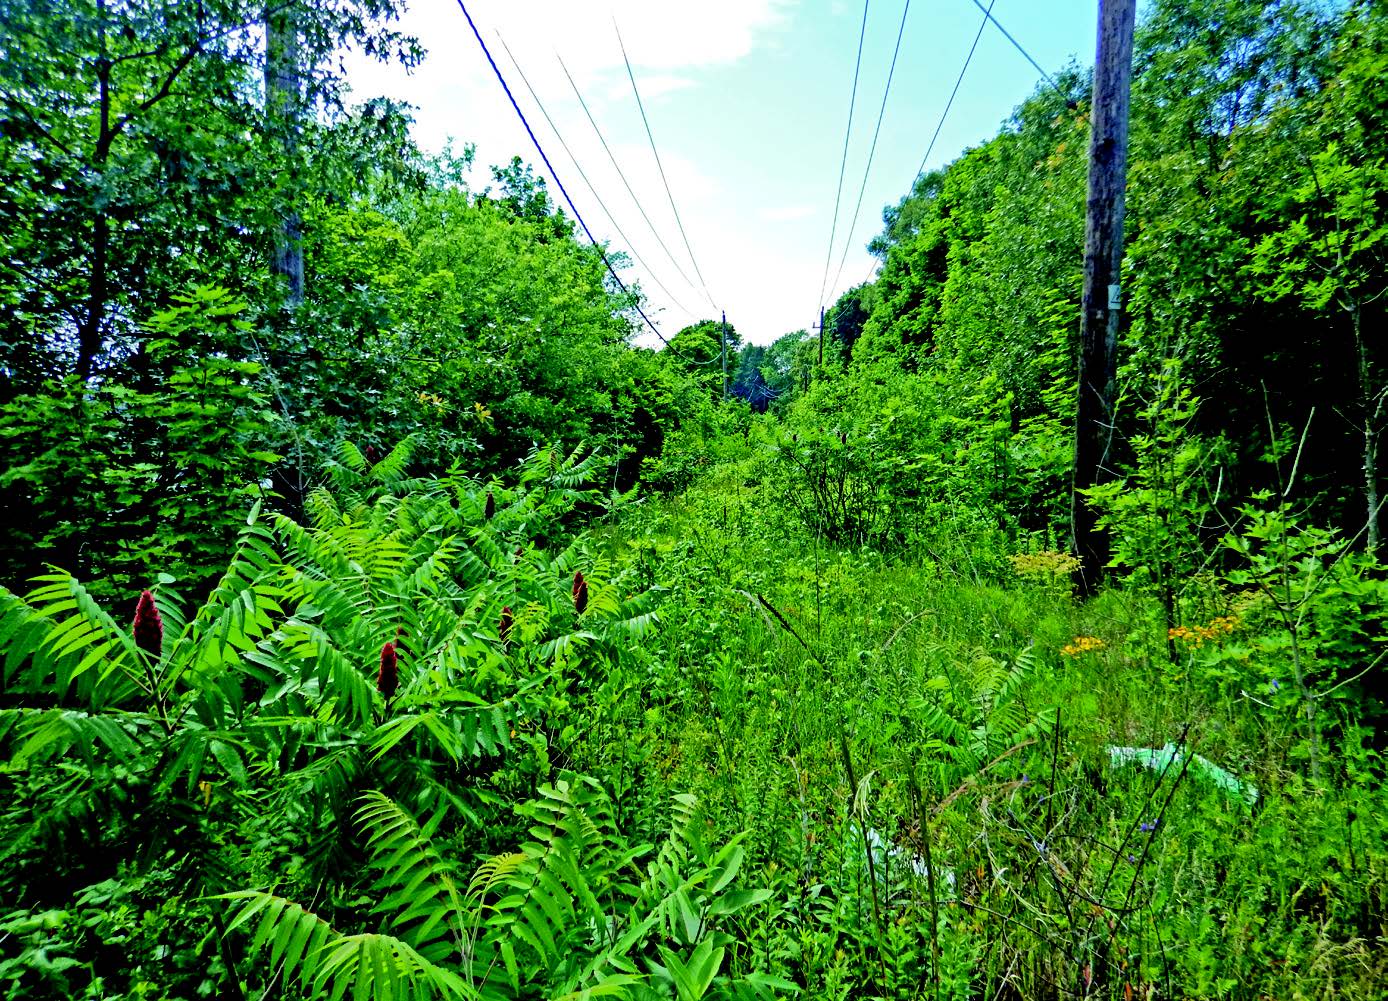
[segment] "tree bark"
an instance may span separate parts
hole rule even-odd
[[[130,107],[117,117],[113,116],[112,69],[115,63],[108,48],[106,0],[97,0],[97,31],[98,54],[96,62],[98,109],[98,127],[87,172],[95,188],[104,187],[114,143],[137,117],[172,95],[176,82],[201,51],[202,39],[197,31],[191,36],[184,51],[163,76],[157,88],[149,96]],[[111,291],[111,220],[107,210],[93,206],[92,215],[92,242],[86,306],[75,318],[78,338],[77,374],[84,380],[93,373],[104,343]]]
[[[96,360],[101,350],[105,317],[108,281],[110,232],[109,220],[103,211],[97,211],[93,220],[92,252],[88,282],[87,306],[78,333],[78,348],[77,375],[84,380],[92,374]]]
[[[298,133],[302,111],[299,36],[292,9],[286,6],[266,11],[266,54],[265,77],[267,122],[280,138],[287,169],[292,169],[298,154]],[[282,214],[275,245],[272,266],[274,273],[284,278],[286,283],[286,303],[292,307],[302,304],[304,292],[304,259],[302,241],[302,219],[296,207],[290,204]]]
[[[1357,357],[1358,377],[1362,410],[1363,470],[1367,520],[1366,525],[1366,548],[1371,553],[1376,551],[1380,541],[1380,501],[1378,487],[1378,449],[1379,425],[1384,402],[1375,398],[1368,347],[1363,336],[1361,303],[1355,302],[1350,313]]]
[[[108,290],[110,224],[104,209],[94,208],[92,223],[92,248],[88,278],[87,306],[78,328],[78,354],[76,373],[83,381],[91,375],[101,348]],[[107,49],[105,0],[97,0],[97,17],[98,57],[96,63],[98,95],[98,134],[93,153],[93,174],[97,184],[105,183],[103,176],[113,137],[111,121],[111,63]]]

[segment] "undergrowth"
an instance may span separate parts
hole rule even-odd
[[[1334,772],[1311,780],[1299,698],[1259,652],[1280,647],[1272,622],[1231,612],[1204,593],[1206,622],[1170,631],[1162,601],[1115,588],[1082,605],[1070,597],[1069,559],[1059,554],[1013,555],[985,533],[927,539],[910,552],[834,547],[767,508],[751,461],[722,470],[683,496],[628,515],[605,540],[665,592],[653,663],[623,703],[627,739],[646,767],[646,796],[694,790],[725,832],[746,831],[749,860],[780,893],[755,935],[769,968],[817,997],[1385,997],[1385,803],[1381,759],[1350,706],[1330,702]]]
[[[134,997],[773,998],[1384,998],[1388,809],[1372,734],[1331,667],[1352,641],[1372,650],[1378,584],[1322,534],[1300,532],[1297,565],[1278,569],[1249,534],[1250,567],[1199,585],[1175,628],[1163,599],[1134,586],[1074,601],[1069,557],[1036,546],[1022,551],[946,504],[929,532],[887,549],[826,540],[793,508],[765,502],[762,460],[733,456],[681,495],[634,504],[586,486],[603,471],[596,458],[537,449],[512,483],[407,477],[408,444],[374,464],[346,445],[328,488],[309,496],[306,524],[252,510],[233,561],[209,597],[194,607],[165,575],[140,602],[133,631],[64,572],[47,573],[27,596],[3,593],[5,789],[1,974],[9,997]],[[1243,583],[1280,572],[1306,596],[1299,682],[1285,674],[1287,616]]]

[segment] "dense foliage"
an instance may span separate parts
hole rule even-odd
[[[14,998],[923,998],[1388,998],[1388,795],[1383,788],[1388,622],[1379,449],[1388,414],[1388,7],[1366,1],[1156,0],[1138,30],[1115,475],[1089,493],[1114,554],[1104,589],[1077,599],[1069,523],[1088,115],[1088,76],[1071,68],[1023,103],[997,136],[927,176],[884,214],[877,278],[842,295],[818,329],[753,346],[719,316],[686,327],[662,353],[631,347],[639,288],[623,291],[521,161],[476,176],[471,149],[428,158],[412,144],[407,110],[380,100],[346,108],[330,52],[351,41],[386,59],[419,59],[385,2],[292,3],[271,12],[282,49],[267,61],[262,7],[101,0],[0,10],[0,517],[0,991]],[[290,50],[298,59],[293,101],[267,99],[269,86]],[[283,266],[288,244],[303,248],[302,297]]]

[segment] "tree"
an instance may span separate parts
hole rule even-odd
[[[574,226],[557,207],[548,193],[546,179],[535,172],[534,168],[516,155],[505,168],[493,166],[491,172],[493,180],[501,188],[495,195],[489,187],[483,193],[516,217],[531,222],[543,222],[555,239],[565,239],[573,234]]]
[[[766,348],[760,369],[775,400],[781,405],[788,403],[793,396],[805,392],[809,386],[816,368],[817,356],[817,338],[809,331],[802,329],[783,335]]]
[[[825,321],[826,333],[833,343],[843,364],[851,363],[854,345],[862,334],[863,328],[871,312],[872,298],[872,284],[864,283],[844,292],[826,314]]]
[[[733,324],[723,324],[720,320],[707,319],[687,326],[671,337],[669,345],[672,362],[706,388],[712,397],[721,398],[723,394],[723,371],[722,364],[726,349],[729,372],[736,366],[736,353],[741,344],[741,338]]]
[[[261,245],[282,217],[287,172],[282,150],[261,145],[252,69],[264,63],[251,28],[264,18],[264,5],[246,0],[188,3],[172,0],[45,0],[6,7],[0,18],[0,106],[5,116],[0,135],[0,221],[0,286],[5,344],[18,356],[10,367],[22,384],[69,371],[83,378],[131,359],[143,341],[138,321],[171,294],[201,280],[209,267],[226,283],[254,285],[268,258]],[[398,10],[398,0],[331,0],[325,3],[290,2],[279,13],[296,21],[304,105],[338,106],[342,82],[324,56],[351,40],[379,57],[417,61],[418,47],[384,25]]]
[[[1277,207],[1277,227],[1253,247],[1250,270],[1262,280],[1261,292],[1271,300],[1294,298],[1314,311],[1334,310],[1341,331],[1352,347],[1353,375],[1345,381],[1354,387],[1355,403],[1347,417],[1360,434],[1366,541],[1371,551],[1380,543],[1379,443],[1388,419],[1388,378],[1381,355],[1383,336],[1370,337],[1369,330],[1383,331],[1388,314],[1384,307],[1388,289],[1388,144],[1381,129],[1388,111],[1388,17],[1382,8],[1364,2],[1351,11],[1333,56],[1336,83],[1317,96],[1318,116],[1301,127],[1307,146],[1297,163],[1296,178]]]
[[[265,67],[265,113],[267,128],[279,137],[288,177],[297,177],[299,137],[303,116],[300,33],[295,10],[291,7],[267,8],[264,25],[266,42]],[[286,303],[294,308],[302,303],[304,292],[304,261],[301,208],[291,193],[289,203],[282,208],[280,225],[276,234],[272,266],[275,274],[284,279],[287,287]]]
[[[775,396],[762,372],[762,368],[766,355],[766,348],[758,345],[746,345],[737,355],[736,371],[732,377],[730,391],[732,395],[746,401],[756,413],[764,413]]]
[[[868,251],[884,263],[891,249],[914,238],[933,215],[929,208],[942,192],[946,173],[944,169],[921,174],[915,181],[911,190],[894,206],[885,207],[882,214],[884,230],[869,243]]]

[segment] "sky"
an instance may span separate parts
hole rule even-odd
[[[630,257],[621,277],[647,294],[647,314],[667,338],[689,323],[725,314],[747,342],[761,344],[818,322],[818,309],[874,273],[866,245],[882,228],[881,212],[908,191],[984,15],[972,0],[912,0],[870,172],[867,163],[905,0],[868,0],[868,18],[837,223],[834,211],[864,5],[855,0],[467,0],[467,8],[576,207],[597,238]],[[356,101],[385,95],[414,105],[416,140],[431,153],[450,141],[475,144],[474,189],[490,183],[489,167],[518,155],[549,177],[455,0],[411,0],[400,29],[419,38],[429,54],[413,72],[348,53],[348,78]],[[1037,72],[994,26],[988,24],[926,168],[938,168],[991,136],[1040,82]],[[1093,62],[1098,0],[994,0],[993,14],[1048,72]],[[623,60],[618,31],[632,65],[683,235],[649,144]],[[575,96],[563,67],[567,67],[636,196],[631,196]],[[519,66],[571,152],[570,158],[515,67]],[[637,343],[657,345],[647,330]]]

